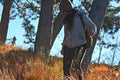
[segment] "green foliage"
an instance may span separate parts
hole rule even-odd
[[[34,43],[35,39],[34,41],[35,31],[33,30],[35,30],[33,25],[31,24],[30,23],[29,19],[27,18],[25,18],[23,24],[22,23],[24,30],[25,28],[26,34],[23,36],[25,36],[27,40],[24,41],[24,43],[29,44],[30,43]]]
[[[12,7],[10,19],[13,20],[18,16],[19,18],[23,19],[22,27],[24,28],[25,32],[26,33],[22,36],[25,36],[26,40],[23,42],[26,44],[34,43],[35,39],[34,41],[35,33],[35,27],[36,26],[32,25],[32,21],[35,20],[37,20],[39,18],[40,14],[40,0],[34,0],[30,1],[28,0],[24,1],[18,0],[19,1],[14,1],[14,3]]]
[[[114,24],[114,14],[112,13],[107,13],[105,17],[103,27],[105,32],[107,32],[110,28],[111,30]]]
[[[104,31],[107,32],[109,31],[109,34],[113,34],[118,31],[120,27],[119,28],[120,24],[120,16],[119,18],[120,14],[118,14],[120,10],[120,8],[119,7],[115,7],[111,5],[108,7],[107,14],[105,16],[103,27]]]
[[[25,36],[26,39],[25,39],[24,43],[27,44],[34,43],[35,39],[34,41],[35,35],[35,29],[33,28],[38,27],[33,25],[32,26],[32,21],[37,20],[38,20],[40,16],[41,6],[41,0],[24,0],[26,1],[19,0],[15,0],[11,10],[11,14],[10,19],[12,20],[16,19],[17,16],[22,19],[23,19],[22,27],[24,28],[25,32],[24,36]],[[54,9],[54,14],[53,12],[55,18],[59,12],[58,10],[59,6],[58,7],[59,3],[58,4],[59,0],[55,0]]]

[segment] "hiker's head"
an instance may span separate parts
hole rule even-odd
[[[73,9],[72,4],[70,0],[63,0],[60,4],[60,10],[63,15],[68,15],[70,10],[72,10]]]

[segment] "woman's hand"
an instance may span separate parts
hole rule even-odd
[[[64,55],[64,50],[62,48],[61,53],[61,55]]]
[[[64,55],[64,47],[62,45],[61,54],[62,55]]]
[[[94,34],[94,32],[89,30],[87,31],[88,35],[93,36]]]

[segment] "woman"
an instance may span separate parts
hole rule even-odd
[[[87,27],[86,28],[89,35],[93,36],[96,32],[96,27],[95,25],[85,13],[74,9],[73,8],[70,0],[65,0],[61,2],[60,6],[60,10],[61,12],[64,16],[64,21],[63,19],[64,25],[64,31],[65,31],[63,43],[62,42],[63,47],[61,53],[62,51],[62,55],[64,52],[63,61],[63,66],[65,78],[66,76],[69,79],[71,75],[70,72],[71,70],[74,66],[72,64],[74,59],[75,60],[77,58],[79,59],[75,65],[77,65],[76,69],[80,71],[78,72],[79,76],[79,80],[82,80],[82,72],[81,74],[82,70],[81,66],[83,55],[85,54],[85,50],[84,46],[87,42],[85,33],[85,29],[83,25],[82,21],[79,15],[82,15],[82,18],[84,23]],[[73,67],[71,67],[72,65]]]

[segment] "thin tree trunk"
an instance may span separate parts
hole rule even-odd
[[[116,52],[116,49],[115,49],[113,54],[112,59],[111,65],[113,66],[114,64],[114,60]]]
[[[90,11],[90,16],[89,14],[90,17],[96,25],[97,27],[97,33],[94,37],[94,43],[92,47],[88,49],[85,56],[84,55],[83,65],[84,66],[82,66],[85,72],[86,72],[87,69],[92,57],[92,55],[94,48],[95,45],[98,37],[98,32],[99,34],[100,29],[102,26],[104,18],[107,8],[108,4],[109,4],[109,0],[94,0],[93,4]]]
[[[9,22],[10,11],[12,4],[13,0],[4,0],[3,9],[2,16],[0,24],[0,44],[5,44],[6,39],[7,35],[8,28]]]
[[[101,46],[100,49],[98,60],[98,63],[99,65],[100,61],[102,49],[103,46]]]
[[[59,13],[55,20],[53,24],[53,31],[52,38],[51,47],[52,47],[55,40],[61,29],[63,25],[63,15],[60,13]]]

